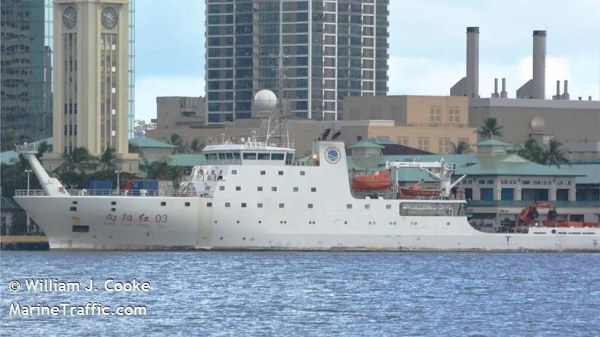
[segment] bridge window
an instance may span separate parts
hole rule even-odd
[[[258,155],[257,159],[260,160],[270,160],[270,154],[268,153],[258,153]]]
[[[235,159],[239,160],[240,158],[240,153],[233,153],[233,159]]]
[[[284,154],[282,153],[272,153],[271,156],[271,160],[284,160]]]
[[[292,153],[287,153],[286,156],[286,163],[284,164],[289,165],[291,165],[293,161],[293,158],[294,154]]]
[[[226,158],[229,159],[233,159],[233,154],[231,153],[226,153]]]
[[[257,154],[255,153],[243,153],[243,159],[246,160],[256,160],[257,156]]]
[[[218,154],[219,158],[219,159],[223,160],[226,159],[226,154],[224,153],[220,153]]]

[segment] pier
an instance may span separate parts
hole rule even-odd
[[[33,235],[29,236],[23,235],[7,235],[3,236],[0,236],[0,250],[49,250],[49,244],[46,236],[40,235]]]

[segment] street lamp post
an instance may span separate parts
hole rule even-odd
[[[27,194],[29,197],[30,193],[30,172],[31,174],[32,170],[28,169],[24,171],[27,173]]]
[[[123,172],[119,170],[116,170],[115,172],[117,176],[117,195],[121,194],[120,193],[120,181],[119,176],[120,172]]]

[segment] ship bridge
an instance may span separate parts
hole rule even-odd
[[[237,144],[228,143],[217,145],[209,145],[204,148],[203,153],[206,158],[206,165],[249,165],[273,166],[292,165],[294,160],[295,149],[283,147],[279,147],[272,145],[270,146],[263,142],[250,141]]]

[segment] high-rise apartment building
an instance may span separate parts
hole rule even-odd
[[[122,169],[126,171],[137,171],[139,162],[137,154],[128,154],[129,124],[129,61],[129,30],[129,0],[54,0],[54,63],[55,67],[54,82],[55,94],[54,98],[53,139],[53,152],[44,157],[44,165],[51,170],[56,168],[62,161],[62,152],[71,153],[75,147],[84,147],[94,156],[100,155],[108,148],[114,148],[117,154],[122,160]]]
[[[52,136],[51,128],[52,108],[52,66],[51,62],[52,52],[52,17],[47,10],[52,7],[51,0],[2,0],[1,5],[1,96],[0,100],[1,110],[3,143],[2,150],[12,149],[12,143],[28,141],[33,141]]]
[[[263,89],[269,89],[275,92],[282,86],[284,99],[289,100],[289,110],[293,116],[321,120],[334,120],[343,119],[341,101],[346,96],[387,95],[388,45],[388,0],[213,0],[207,0],[206,13],[206,65],[207,123],[218,123],[251,117],[252,107],[251,101],[255,93]],[[277,71],[278,56],[281,51],[284,55],[284,83],[279,83]]]

